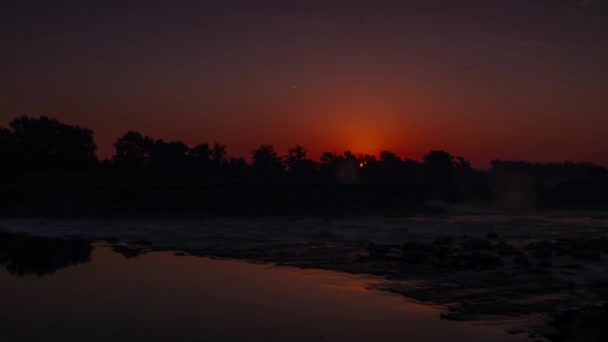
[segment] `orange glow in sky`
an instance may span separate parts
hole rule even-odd
[[[589,161],[608,165],[608,100],[607,46],[608,36],[608,4],[600,1],[422,1],[356,0],[349,3],[315,0],[303,2],[234,0],[228,2],[146,1],[147,6],[128,6],[123,2],[61,0],[61,4],[16,0],[0,12],[0,38],[6,32],[6,53],[0,55],[3,71],[0,80],[0,125],[4,126],[17,115],[50,116],[94,130],[100,158],[112,157],[114,141],[128,130],[167,140],[181,140],[191,145],[217,141],[227,145],[229,155],[247,157],[261,144],[273,144],[281,155],[297,143],[307,148],[312,159],[325,151],[377,155],[387,149],[405,158],[419,159],[431,149],[442,149],[470,160],[474,166],[487,166],[491,159],[539,161]]]

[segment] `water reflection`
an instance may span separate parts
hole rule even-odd
[[[502,333],[500,329],[489,329],[440,320],[437,313],[403,301],[402,297],[367,289],[376,279],[327,271],[303,270],[189,256],[178,257],[169,252],[153,252],[128,260],[111,248],[98,245],[93,252],[93,261],[83,267],[70,267],[49,277],[37,278],[33,277],[15,278],[0,269],[0,340],[96,340],[239,341],[374,341],[514,341],[520,339]],[[49,244],[61,244],[67,241],[46,242]]]
[[[9,273],[15,276],[20,277],[31,274],[41,277],[55,272],[60,269],[79,264],[87,263],[91,261],[92,244],[88,240],[73,238],[60,238],[33,236],[22,234],[13,234],[0,232],[0,265],[3,265]]]
[[[127,259],[132,259],[138,257],[141,253],[142,255],[142,250],[136,247],[120,245],[116,245],[112,247],[113,251],[123,256]]]

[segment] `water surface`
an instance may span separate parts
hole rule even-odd
[[[94,249],[91,262],[62,269],[53,274],[42,277],[31,275],[16,277],[4,268],[0,269],[0,340],[40,340],[75,339],[98,340],[131,340],[288,341],[519,341],[523,339],[505,334],[500,327],[484,327],[440,320],[436,308],[410,303],[399,296],[367,289],[376,279],[327,271],[306,270],[188,256],[178,257],[168,252],[155,252],[128,259],[109,248],[99,246]]]

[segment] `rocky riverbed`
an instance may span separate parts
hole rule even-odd
[[[262,219],[225,219],[182,221],[53,221],[13,220],[0,222],[0,226],[7,232],[59,237],[67,236],[106,241],[114,246],[114,250],[130,259],[151,250],[173,250],[179,255],[195,255],[237,259],[285,265],[374,275],[382,279],[376,289],[402,294],[413,300],[442,308],[440,319],[465,321],[481,324],[501,324],[512,334],[528,334],[532,339],[560,341],[605,341],[606,304],[608,297],[608,221],[600,215],[558,216],[455,215],[442,217],[331,219],[284,218]]]

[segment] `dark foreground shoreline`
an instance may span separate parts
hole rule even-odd
[[[509,333],[525,333],[534,338],[547,338],[553,341],[601,341],[607,337],[603,323],[608,319],[608,264],[606,257],[608,250],[608,222],[601,217],[479,216],[450,216],[444,217],[329,219],[242,218],[184,221],[16,221],[6,220],[0,224],[7,232],[0,234],[0,262],[16,271],[17,275],[32,274],[45,275],[45,268],[53,272],[65,267],[87,261],[87,249],[95,241],[103,240],[113,245],[114,250],[130,259],[149,251],[173,250],[178,255],[193,255],[246,260],[281,265],[375,275],[384,279],[378,289],[402,294],[419,302],[442,305],[447,309],[440,315],[442,319],[482,322],[518,321],[522,324],[509,325]]]

